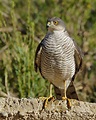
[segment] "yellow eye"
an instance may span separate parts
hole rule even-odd
[[[53,21],[54,25],[58,25],[58,21]]]

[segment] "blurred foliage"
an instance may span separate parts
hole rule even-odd
[[[73,0],[49,0],[51,1],[45,0],[38,0],[40,1],[32,0],[24,0],[26,1],[18,0],[0,0],[0,91],[4,91],[2,92],[12,95],[10,96],[21,97],[29,97],[48,96],[49,94],[49,83],[48,81],[43,79],[40,74],[35,72],[34,69],[34,56],[36,48],[38,44],[38,41],[42,40],[44,36],[46,33],[46,22],[47,18],[55,16],[59,17],[64,20],[67,29],[69,33],[76,41],[82,49],[84,53],[84,60],[82,69],[76,78],[75,83],[76,88],[80,99],[86,101],[92,102],[96,102],[96,39],[95,41],[96,35],[96,0],[92,1],[88,0],[77,0],[79,1]]]

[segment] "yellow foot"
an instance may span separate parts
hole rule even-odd
[[[70,108],[71,108],[72,104],[71,106],[71,102],[70,99],[66,97],[62,97],[62,100],[67,100],[67,107]]]
[[[45,100],[49,97],[39,97],[39,99],[44,100]]]
[[[51,97],[51,96],[47,97],[39,97],[39,99],[44,100],[43,108],[46,108],[48,104],[48,102],[54,101],[54,96]]]

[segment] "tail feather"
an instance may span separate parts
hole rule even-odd
[[[75,86],[74,85],[72,80],[67,90],[67,97],[71,99],[74,99],[79,100],[78,96],[76,92]]]
[[[73,83],[73,82],[72,80],[66,92],[68,98],[73,99],[79,100],[78,97],[77,93],[76,92],[75,87]],[[55,86],[54,85],[54,89],[56,96],[56,98],[60,100],[60,98],[61,100],[64,95],[64,90],[62,89],[60,89]]]
[[[58,100],[61,100],[64,95],[64,90],[62,89],[60,89],[55,86],[54,85],[54,89],[56,97]]]

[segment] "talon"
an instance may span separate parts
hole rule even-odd
[[[39,97],[39,99],[44,100],[43,108],[46,108],[48,104],[48,102],[53,101],[54,101],[54,96],[52,96],[52,84],[50,84],[50,93],[49,97]]]
[[[67,100],[67,97],[62,97],[62,100]]]
[[[46,108],[48,104],[48,102],[53,101],[54,101],[54,96],[46,98],[44,102],[44,106],[42,107]]]
[[[71,99],[67,98],[67,104],[68,108],[71,108],[72,105],[70,100]]]
[[[69,98],[65,97],[62,97],[62,100],[67,100],[67,107],[70,108],[71,108],[72,105]]]

